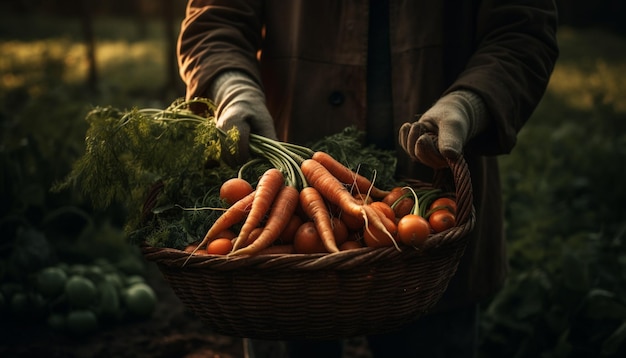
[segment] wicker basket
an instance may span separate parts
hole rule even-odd
[[[437,303],[455,272],[466,247],[466,235],[473,229],[474,219],[471,183],[465,159],[449,163],[451,170],[444,170],[454,183],[457,196],[457,226],[438,234],[432,235],[423,249],[406,248],[400,251],[393,247],[381,249],[365,248],[330,254],[267,255],[234,257],[214,256],[192,256],[183,268],[183,263],[189,258],[188,253],[179,250],[149,247],[142,247],[146,260],[156,262],[164,277],[184,305],[216,333],[233,336],[262,339],[336,339],[391,331],[419,318]]]

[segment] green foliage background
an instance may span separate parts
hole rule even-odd
[[[561,55],[544,100],[520,135],[518,144],[511,154],[500,158],[504,190],[511,273],[504,290],[483,305],[480,357],[556,357],[622,356],[626,351],[626,252],[624,240],[626,217],[623,205],[626,199],[626,170],[626,39],[608,32],[591,28],[580,30],[563,27],[560,32]],[[73,255],[115,252],[126,245],[117,235],[103,235],[123,225],[124,213],[116,208],[104,212],[92,209],[78,192],[51,193],[48,189],[66,175],[84,149],[85,115],[96,106],[112,106],[123,109],[149,107],[163,108],[182,94],[177,88],[164,92],[166,59],[164,40],[158,22],[139,32],[134,22],[117,19],[97,19],[95,29],[98,40],[97,55],[100,81],[96,92],[84,90],[87,68],[82,41],[76,35],[77,23],[70,21],[38,21],[25,32],[17,32],[24,18],[3,18],[0,40],[0,213],[0,228],[5,236],[0,247],[0,257],[12,250],[10,238],[22,227],[35,228],[46,233],[53,245],[63,247]],[[87,222],[109,229],[86,231]],[[0,268],[0,278],[9,275],[4,261]]]

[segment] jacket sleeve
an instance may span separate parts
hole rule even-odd
[[[532,114],[545,92],[559,52],[556,39],[557,23],[557,11],[553,0],[512,1],[498,0],[483,1],[478,13],[476,39],[476,50],[469,60],[468,64],[447,92],[463,88],[472,90],[481,96],[485,102],[491,117],[491,124],[487,131],[468,144],[470,149],[484,155],[508,154],[515,145],[517,134]]]
[[[186,85],[186,95],[187,99],[199,96],[207,97],[210,84],[219,73],[226,70],[238,70],[248,74],[260,84],[260,77],[257,60],[257,53],[261,46],[262,35],[261,4],[256,1],[224,0],[188,0],[185,17],[182,23],[178,41],[177,52],[180,75]]]

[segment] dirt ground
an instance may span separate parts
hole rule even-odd
[[[78,358],[131,357],[136,358],[163,357],[198,358],[203,357],[218,358],[237,358],[245,356],[242,339],[215,334],[189,312],[185,308],[169,286],[163,279],[157,267],[150,263],[148,271],[147,280],[154,289],[159,299],[153,317],[148,320],[126,323],[103,329],[87,337],[79,339],[53,333],[44,327],[22,326],[6,332],[0,332],[0,357],[9,358],[15,357]],[[346,342],[344,354],[345,358],[369,358],[369,353],[362,340],[353,339]],[[275,347],[271,346],[257,353],[255,358],[273,358],[278,356],[270,351]]]

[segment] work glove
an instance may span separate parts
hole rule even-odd
[[[399,133],[399,144],[411,158],[435,169],[443,168],[448,166],[446,158],[454,160],[462,155],[465,144],[488,126],[488,117],[486,106],[481,98],[476,94],[467,90],[459,90],[450,93],[441,98],[425,113],[415,122],[402,124]],[[430,134],[437,134],[438,140],[436,144],[433,140]]]
[[[216,113],[217,127],[226,131],[234,127],[238,129],[240,136],[237,155],[233,156],[227,151],[223,151],[225,161],[230,164],[241,164],[249,158],[249,136],[251,132],[273,139],[277,139],[274,123],[265,103],[265,95],[258,84],[243,72],[229,71],[219,75],[213,83],[209,91],[209,95],[214,101],[217,107]]]

